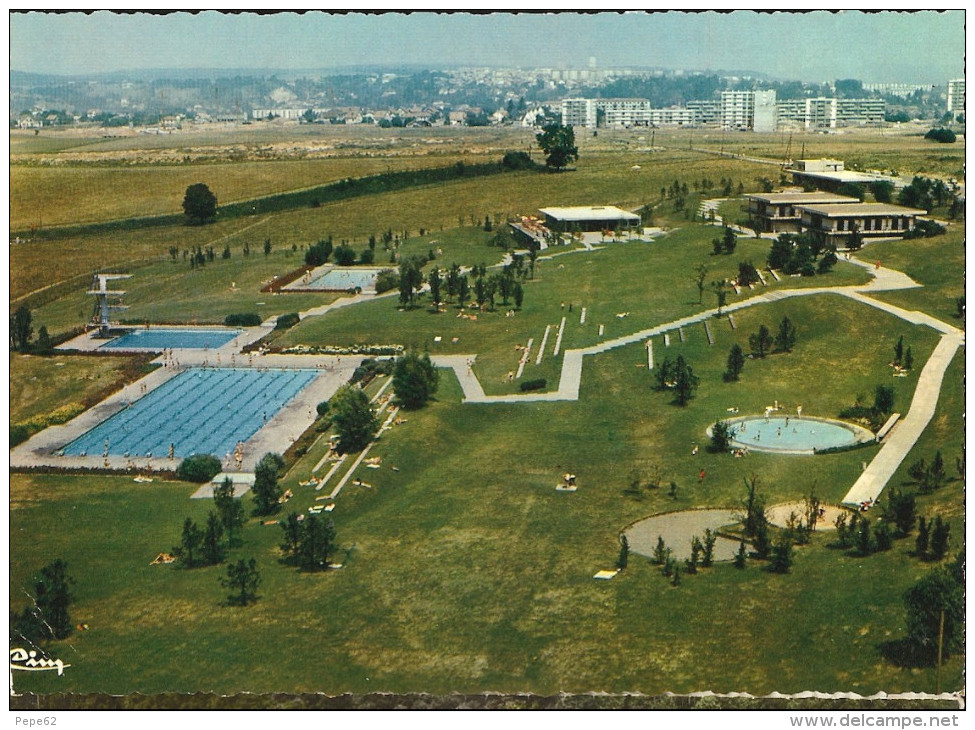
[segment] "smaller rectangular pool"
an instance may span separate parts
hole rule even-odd
[[[352,289],[359,289],[363,291],[374,291],[377,275],[384,269],[379,268],[351,267],[335,267],[306,283],[300,283],[301,288],[312,289],[320,289],[324,291],[348,291]]]
[[[233,340],[243,332],[239,329],[164,329],[148,328],[150,329],[135,329],[102,345],[99,349],[137,349],[154,350],[175,349],[206,349],[222,347]]]

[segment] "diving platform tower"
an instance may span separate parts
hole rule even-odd
[[[110,312],[129,308],[120,302],[126,291],[108,290],[108,281],[131,278],[129,274],[95,274],[93,280],[91,288],[86,294],[96,296],[96,302],[92,320],[98,325],[98,337],[108,337],[110,332]]]

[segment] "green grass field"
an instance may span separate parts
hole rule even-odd
[[[938,334],[841,296],[820,294],[757,305],[735,312],[735,331],[724,317],[710,321],[716,344],[709,347],[701,324],[686,328],[687,341],[654,339],[656,360],[683,354],[701,380],[695,396],[684,409],[653,388],[642,342],[584,359],[579,402],[466,405],[454,373],[444,370],[436,400],[381,436],[370,455],[382,456],[382,469],[356,472],[371,488],[346,484],[333,511],[344,568],[321,575],[302,574],[280,561],[281,529],[251,518],[231,559],[256,557],[262,579],[257,604],[242,610],[224,605],[223,566],[187,570],[148,563],[177,544],[184,517],[205,521],[210,502],[189,499],[196,485],[166,481],[138,484],[125,476],[10,474],[10,609],[23,609],[32,572],[62,556],[74,581],[71,618],[90,627],[49,648],[71,666],[64,675],[17,673],[18,692],[395,692],[642,692],[934,692],[935,668],[900,668],[883,658],[882,645],[905,636],[904,591],[931,567],[912,558],[913,538],[896,542],[892,551],[858,558],[834,548],[826,531],[798,550],[791,575],[771,575],[752,562],[744,572],[722,563],[672,587],[647,560],[631,555],[629,569],[612,581],[594,581],[592,574],[615,563],[620,530],[640,518],[673,509],[740,506],[746,477],[757,476],[769,504],[800,499],[811,491],[830,503],[841,499],[879,446],[817,456],[691,454],[729,407],[756,414],[775,400],[810,415],[832,417],[860,397],[870,404],[876,384],[893,386],[896,410],[906,409]],[[567,316],[563,348],[583,347],[715,307],[710,290],[700,303],[693,272],[703,262],[710,280],[735,276],[739,260],[763,266],[770,242],[741,238],[732,256],[711,256],[711,242],[722,230],[693,222],[659,195],[675,179],[731,177],[750,189],[774,167],[706,155],[686,148],[703,143],[703,134],[658,133],[652,154],[640,134],[609,133],[580,139],[579,169],[559,176],[521,173],[398,192],[251,219],[72,238],[11,246],[11,298],[35,292],[34,322],[57,333],[78,325],[92,313],[84,289],[97,266],[130,267],[128,319],[175,322],[218,322],[229,312],[284,313],[324,304],[336,295],[263,295],[261,284],[300,265],[301,248],[330,233],[362,250],[370,233],[410,231],[404,255],[443,249],[435,265],[496,263],[502,253],[472,218],[530,212],[543,205],[659,203],[654,222],[674,229],[655,243],[611,243],[594,252],[557,250],[525,285],[524,308],[509,318],[502,306],[471,321],[427,310],[400,311],[393,297],[306,319],[274,344],[402,343],[442,353],[478,354],[474,369],[488,393],[514,392],[503,376],[517,367],[521,346]],[[908,273],[925,286],[877,297],[954,323],[954,299],[963,292],[963,231],[956,225],[944,237],[871,245],[862,255]],[[913,490],[906,466],[941,449],[951,478],[938,493],[919,496],[919,513],[950,520],[953,556],[964,535],[964,484],[953,467],[964,446],[964,355],[950,365],[933,421],[890,483]],[[11,359],[11,419],[41,413],[113,382],[125,358],[60,357]],[[896,168],[930,163],[922,140],[858,135],[805,137],[807,152],[849,159],[852,152]],[[794,352],[747,360],[739,383],[722,382],[728,352],[764,324],[773,331],[786,315],[799,329]],[[438,155],[492,155],[523,135],[487,129],[483,134],[430,133]],[[299,485],[326,451],[324,433],[282,480],[296,495],[281,514],[306,511],[322,493]],[[870,278],[862,268],[840,262],[832,274],[771,284],[772,289],[863,284]],[[169,153],[166,139],[87,141],[81,149],[126,155]],[[169,261],[167,248],[209,244],[219,258],[202,269]],[[554,389],[560,370],[552,330],[542,365],[530,358],[523,378],[545,377]],[[679,485],[675,499],[664,488],[625,493],[633,475],[655,472]],[[770,156],[785,139],[728,134],[749,154]],[[26,139],[16,148],[25,155],[71,155],[72,144]],[[889,364],[899,337],[914,354],[915,371],[894,379]],[[964,658],[955,656],[942,669],[942,686],[951,692],[964,686]],[[249,129],[239,139],[253,145],[287,141],[281,130]],[[578,475],[579,492],[561,494],[553,489],[567,470]],[[46,180],[52,190],[90,169],[72,162],[71,174]],[[241,190],[282,183],[280,178],[257,182],[238,175]],[[411,132],[398,138],[391,155],[424,138]],[[362,147],[382,136],[357,129],[350,139]],[[299,163],[245,161],[257,171]],[[271,257],[260,251],[265,236],[274,242]],[[950,145],[943,168],[959,163]],[[234,254],[228,262],[218,256],[228,243]],[[97,185],[115,185],[108,172]]]
[[[742,573],[722,564],[673,588],[644,560],[634,558],[627,573],[608,584],[591,580],[592,573],[613,563],[617,531],[640,516],[678,507],[736,505],[743,494],[742,477],[756,473],[771,503],[796,498],[812,489],[827,500],[839,499],[872,449],[816,457],[690,455],[689,445],[730,401],[752,410],[781,389],[804,400],[807,412],[830,414],[862,386],[886,376],[887,342],[877,342],[854,364],[845,357],[864,340],[860,313],[844,312],[835,327],[803,332],[796,352],[748,364],[740,384],[720,383],[725,347],[688,344],[683,350],[703,379],[699,396],[684,410],[668,404],[669,397],[649,390],[639,345],[615,351],[588,363],[580,403],[527,406],[461,406],[457,384],[447,377],[437,402],[387,434],[374,451],[400,470],[363,471],[373,490],[347,485],[334,514],[347,566],[334,574],[307,577],[277,563],[278,530],[251,523],[236,555],[257,556],[263,579],[260,602],[245,611],[220,607],[219,567],[188,571],[147,564],[176,541],[184,515],[204,519],[207,504],[186,500],[193,486],[162,483],[135,485],[122,478],[13,477],[11,533],[17,560],[11,571],[11,595],[17,595],[32,566],[67,554],[77,580],[74,616],[92,627],[57,647],[85,671],[65,674],[72,691],[383,691],[610,691],[796,691],[808,689],[861,691],[931,689],[934,670],[902,671],[879,660],[877,643],[901,635],[900,595],[923,570],[900,542],[893,553],[852,559],[828,548],[826,535],[800,551],[791,576],[770,576],[754,565]],[[630,471],[656,463],[682,486],[675,501],[660,490],[638,500],[622,494]],[[274,656],[299,654],[311,643],[330,659],[310,666],[273,662]],[[899,324],[866,310],[862,326],[897,336]],[[580,492],[560,495],[552,488],[566,468],[579,474]],[[185,663],[178,675],[163,670],[189,651],[208,658],[207,663]],[[809,372],[835,372],[840,382],[827,393]],[[958,387],[948,390],[938,413],[958,410]],[[41,692],[67,686],[39,676],[26,681]],[[953,659],[945,675],[946,687],[960,682],[961,663]],[[314,491],[297,487],[296,510],[313,503]],[[290,485],[308,473],[311,455],[287,477]],[[787,313],[801,323],[808,314],[794,301]],[[763,661],[742,662],[755,647],[762,647]],[[913,333],[919,355],[931,343]],[[703,465],[709,474],[702,486],[694,475]],[[56,529],[71,514],[72,531]],[[935,497],[948,500],[957,482]]]
[[[133,358],[122,356],[64,356],[42,357],[27,355],[12,355],[9,362],[10,408],[10,421],[15,422],[25,421],[33,416],[46,414],[67,403],[82,403],[114,386],[120,387],[128,380],[124,370]]]

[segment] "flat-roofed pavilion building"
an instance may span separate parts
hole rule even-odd
[[[883,180],[893,183],[895,187],[900,183],[895,178],[845,169],[842,161],[826,159],[819,160],[796,160],[792,168],[785,170],[792,175],[794,185],[802,186],[808,190],[821,190],[834,192],[845,183],[858,184],[866,187],[875,182]]]
[[[864,238],[878,237],[891,238],[901,237],[915,228],[917,216],[926,214],[927,211],[880,203],[858,203],[854,204],[837,204],[803,205],[799,206],[801,217],[800,228],[835,244],[845,243],[855,229]]]
[[[543,208],[539,211],[544,215],[546,227],[554,231],[586,231],[590,232],[621,229],[630,229],[639,226],[641,220],[640,216],[614,206],[572,206],[570,207],[553,207]]]
[[[858,198],[820,191],[818,192],[787,192],[756,194],[747,195],[748,203],[748,212],[752,227],[759,232],[787,232],[796,233],[800,231],[801,215],[798,205],[825,205],[855,204],[860,202]]]

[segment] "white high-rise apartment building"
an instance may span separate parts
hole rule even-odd
[[[721,123],[724,128],[731,129],[751,130],[758,132],[774,132],[776,128],[776,94],[774,90],[767,91],[724,91],[721,95]]]
[[[954,80],[949,80],[947,86],[947,111],[953,115],[964,114],[965,108],[965,79],[958,79]]]
[[[592,99],[574,98],[576,99],[564,99],[561,104],[562,120],[562,124],[566,126],[580,126],[594,129],[597,125],[596,101]]]

